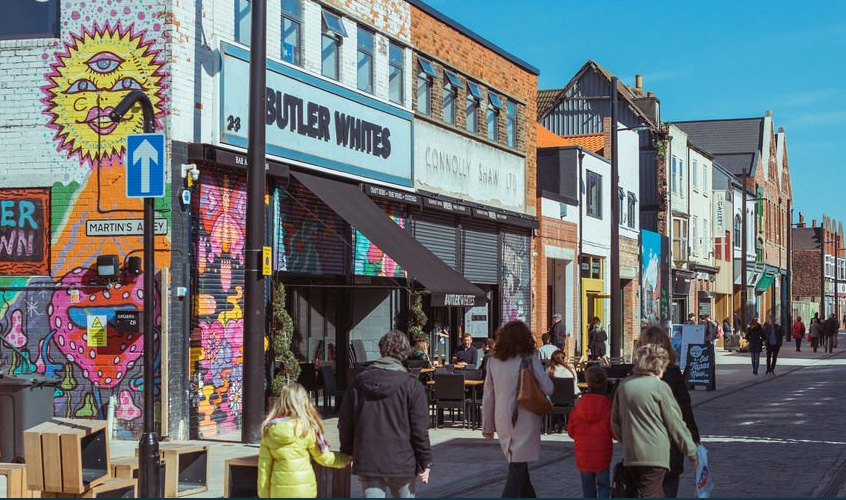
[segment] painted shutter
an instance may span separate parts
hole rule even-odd
[[[513,232],[501,232],[500,236],[501,248],[501,261],[500,290],[502,311],[501,316],[503,323],[515,319],[523,321],[530,326],[531,312],[530,239],[528,234]]]
[[[454,269],[458,270],[457,247],[457,229],[452,216],[437,214],[427,214],[415,219],[414,224],[414,237],[424,246],[431,251],[438,257]]]
[[[495,226],[486,224],[472,223],[468,222],[463,225],[463,272],[465,277],[473,283],[482,284],[497,284],[499,271],[499,252],[494,250],[498,248],[498,236]]]
[[[204,169],[201,174],[193,212],[194,273],[195,295],[190,344],[192,386],[191,437],[205,438],[240,429],[241,416],[243,341],[243,300],[246,206],[246,183],[242,176]]]
[[[369,240],[366,236],[353,228],[353,274],[365,276],[388,277],[401,278],[406,276],[401,266]],[[409,220],[406,215],[406,211],[403,205],[379,200],[373,201],[382,208],[384,212],[402,228],[407,229]]]

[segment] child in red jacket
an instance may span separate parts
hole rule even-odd
[[[576,463],[581,475],[584,498],[610,498],[610,466],[613,454],[612,441],[615,437],[611,427],[612,400],[604,395],[608,381],[608,377],[604,370],[597,365],[586,370],[585,379],[588,385],[589,392],[580,397],[570,416],[567,428],[569,436],[575,441]]]

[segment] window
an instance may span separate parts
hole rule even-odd
[[[566,218],[567,216],[567,204],[565,203],[559,203],[559,215],[562,220]]]
[[[463,88],[463,84],[459,78],[452,71],[444,70],[442,102],[442,117],[445,123],[455,125],[455,117],[456,101],[458,89]]]
[[[418,75],[417,86],[417,104],[418,112],[427,115],[431,114],[431,89],[432,81],[436,76],[435,70],[430,61],[422,57],[418,57],[418,61],[420,68]]]
[[[697,174],[697,162],[696,160],[692,160],[691,167],[691,176],[693,187],[694,189],[698,189],[698,180],[699,178]]]
[[[703,218],[703,236],[701,246],[701,253],[704,258],[709,258],[710,238],[710,230],[709,223],[707,218]]]
[[[626,209],[625,198],[626,196],[625,191],[621,186],[618,190],[619,205],[618,206],[618,224],[622,226],[626,225]]]
[[[0,24],[0,39],[58,38],[60,34],[60,13],[59,0],[3,0],[3,18]]]
[[[628,192],[628,210],[627,225],[630,229],[634,229],[636,226],[636,214],[635,210],[637,198],[633,192]]]
[[[489,91],[488,97],[489,101],[487,108],[487,138],[492,141],[497,142],[499,141],[499,112],[503,109],[502,102],[499,96]]]
[[[373,93],[373,60],[374,38],[374,33],[358,25],[357,34],[357,86],[359,90],[369,93]]]
[[[236,42],[249,46],[251,41],[251,0],[235,0],[235,38]],[[35,3],[30,0],[29,3]]]
[[[681,198],[684,198],[687,191],[684,178],[685,178],[684,173],[685,173],[684,168],[684,161],[679,159],[679,194]]]
[[[692,215],[691,220],[692,237],[693,241],[692,244],[693,254],[698,256],[700,251],[701,243],[699,236],[699,232],[698,217]]]
[[[403,47],[390,41],[389,46],[389,98],[391,102],[402,105],[404,102],[404,62]]]
[[[741,230],[742,232],[742,219],[740,214],[736,214],[734,220],[734,248],[740,248],[741,244],[742,235]]]
[[[466,130],[471,133],[475,134],[478,133],[478,116],[479,104],[483,98],[479,88],[474,82],[467,81],[466,111],[465,122]]]
[[[301,65],[301,17],[300,0],[282,0],[282,14],[281,18],[282,26],[282,58],[283,60],[296,65]]]
[[[678,192],[677,181],[677,160],[676,156],[672,156],[672,160],[671,183],[671,187],[672,193],[676,194]]]
[[[682,219],[675,218],[673,221],[673,261],[686,261],[687,259],[688,248],[687,239],[687,221]]]
[[[592,171],[587,171],[586,181],[586,211],[588,216],[602,219],[602,176]]]
[[[600,257],[590,256],[583,256],[580,260],[580,277],[594,279],[603,279],[604,271],[604,259]]]
[[[340,46],[343,39],[347,34],[340,18],[336,15],[323,9],[322,13],[323,25],[321,63],[321,72],[324,76],[337,80],[339,79],[340,57]]]
[[[708,174],[709,172],[706,165],[702,165],[702,188],[706,195],[707,194],[709,193],[709,176]]]
[[[512,148],[516,148],[517,128],[517,110],[515,102],[509,100],[507,101],[506,124],[506,139],[508,147]]]
[[[756,242],[756,261],[758,262],[762,262],[763,260],[763,239],[759,238],[758,238]]]

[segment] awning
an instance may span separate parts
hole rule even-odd
[[[480,306],[486,303],[486,294],[437,257],[398,225],[356,185],[349,184],[298,172],[292,172],[293,176],[341,217],[363,234],[380,249],[397,262],[428,290],[432,294],[431,302],[432,306]]]
[[[765,291],[774,283],[775,273],[771,272],[772,271],[767,270],[760,278],[756,285],[756,291],[761,292]]]

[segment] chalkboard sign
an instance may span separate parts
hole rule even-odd
[[[689,385],[694,386],[699,385],[706,386],[708,391],[715,390],[716,386],[715,377],[715,354],[713,344],[689,344],[687,347],[687,363],[685,371],[686,379]]]

